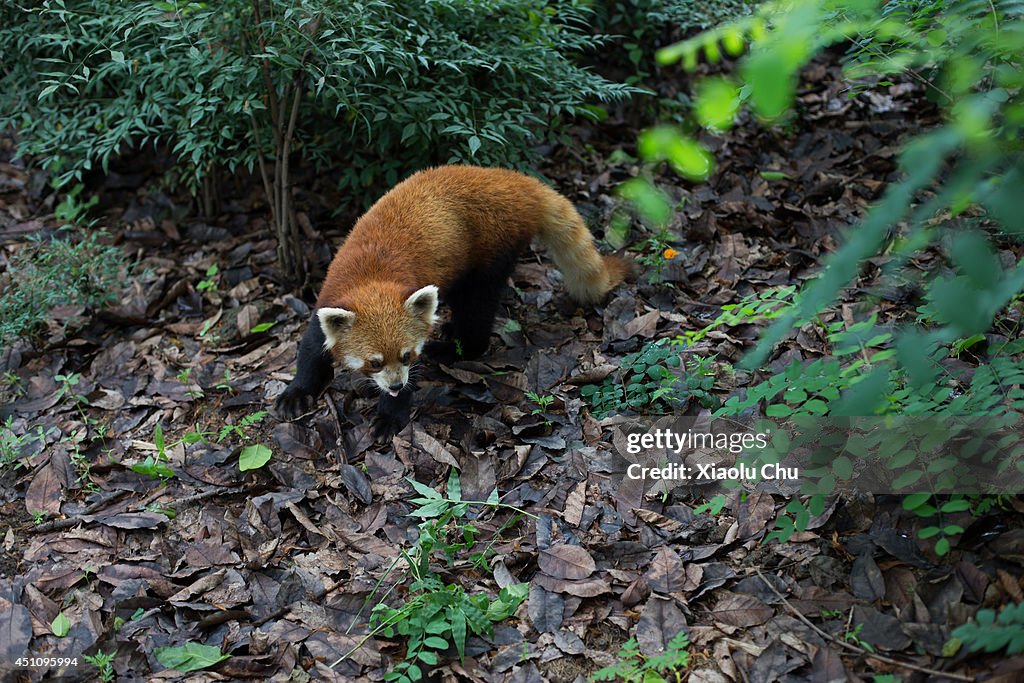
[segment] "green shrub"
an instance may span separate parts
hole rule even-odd
[[[808,284],[778,316],[743,363],[749,369],[762,367],[778,341],[834,303],[868,259],[883,253],[890,257],[884,275],[895,280],[916,281],[900,271],[924,249],[940,251],[949,265],[926,276],[923,313],[916,322],[877,331],[873,322],[858,332],[861,346],[842,356],[838,339],[834,357],[815,361],[810,368],[790,367],[749,390],[746,400],[731,399],[723,412],[733,414],[762,401],[776,415],[824,414],[853,415],[898,414],[977,415],[1014,420],[1022,410],[1021,394],[1003,379],[1021,362],[1021,349],[1012,343],[988,349],[988,358],[961,396],[952,390],[941,360],[982,340],[997,318],[1005,322],[1011,338],[1019,333],[1019,301],[1024,282],[1024,264],[1001,262],[994,245],[1022,238],[1022,224],[1016,214],[1017,199],[1024,191],[1024,69],[1024,5],[1016,0],[923,2],[912,0],[840,2],[833,0],[764,3],[753,16],[732,21],[660,51],[658,61],[694,68],[701,59],[718,62],[724,54],[739,57],[738,75],[703,78],[695,83],[697,123],[712,130],[727,130],[743,105],[766,122],[790,117],[800,69],[829,45],[851,43],[846,68],[861,89],[905,73],[926,84],[929,95],[944,108],[945,122],[907,142],[900,158],[902,175],[847,235],[846,243],[824,260],[820,276]],[[693,138],[667,126],[643,134],[638,149],[650,164],[665,162],[679,175],[695,181],[705,180],[713,171],[713,156]],[[799,520],[780,519],[780,530],[771,536],[784,539],[824,500],[819,492],[806,505],[795,499],[786,510]],[[664,216],[669,210],[657,191],[644,192],[650,214]],[[870,305],[869,297],[847,296]]]
[[[477,544],[478,528],[468,519],[471,508],[478,506],[495,511],[502,509],[514,511],[515,515],[500,527],[492,540],[480,551],[470,554],[468,564],[475,569],[485,568],[495,542],[505,528],[514,524],[523,516],[534,516],[520,509],[500,503],[497,489],[493,490],[486,501],[466,501],[462,499],[461,481],[457,470],[451,469],[444,495],[413,479],[407,479],[418,495],[409,501],[419,506],[409,514],[424,520],[418,526],[418,538],[411,548],[400,553],[412,581],[397,608],[381,601],[373,607],[369,620],[371,631],[351,650],[334,663],[332,667],[342,662],[372,637],[379,635],[389,638],[400,636],[407,642],[402,660],[392,664],[383,679],[391,683],[413,683],[428,677],[425,672],[433,670],[447,651],[457,653],[464,660],[468,637],[492,635],[494,624],[509,618],[527,597],[528,585],[524,583],[506,585],[494,600],[482,592],[469,593],[460,583],[448,584],[438,572],[435,558],[443,558],[451,568],[461,551],[472,550]],[[400,563],[396,560],[388,569],[388,574]],[[393,585],[384,597],[397,587]],[[376,588],[384,583],[383,577]]]
[[[1024,651],[1024,603],[1004,606],[998,614],[993,609],[980,609],[976,616],[976,623],[962,625],[953,630],[952,635],[957,638],[971,651],[982,650],[989,653],[1005,650],[1008,655],[1013,655]]]
[[[692,397],[706,407],[716,406],[716,400],[710,393],[715,378],[706,365],[711,361],[697,357],[685,365],[680,361],[680,349],[667,338],[646,343],[640,350],[623,357],[619,368],[598,385],[584,385],[579,393],[590,404],[595,417],[602,418],[619,411],[662,413],[683,408]]]
[[[821,467],[803,469],[805,503],[795,499],[786,509],[794,518],[781,518],[769,538],[787,539],[793,531],[803,530],[814,509],[821,509],[838,480],[850,479],[848,454],[854,454],[853,444],[878,455],[878,465],[891,474],[893,490],[922,491],[907,496],[903,507],[929,523],[918,531],[920,539],[935,539],[934,551],[945,556],[951,548],[950,539],[964,532],[961,526],[948,522],[948,515],[969,509],[973,512],[993,504],[993,498],[958,495],[956,491],[974,491],[978,487],[969,468],[956,469],[980,435],[1002,433],[998,452],[993,450],[988,466],[999,472],[1017,467],[1024,450],[1017,427],[1024,415],[1024,340],[1014,339],[988,349],[987,355],[968,377],[942,373],[929,385],[915,385],[898,360],[893,330],[879,325],[875,314],[857,322],[849,323],[839,319],[826,323],[817,320],[810,324],[825,341],[822,357],[803,362],[796,360],[748,387],[744,395],[730,397],[714,415],[721,417],[742,417],[761,414],[785,422],[787,435],[764,454],[781,456],[803,446],[822,446]],[[799,304],[791,286],[759,293],[731,306],[705,328],[680,338],[687,343],[698,343],[712,330],[778,318]],[[854,439],[839,420],[825,421],[806,418],[860,415],[861,396],[866,391],[876,399],[876,414],[887,416],[914,416],[923,420],[893,420],[888,429],[862,433]],[[945,359],[969,341],[963,338],[931,351],[927,361],[941,367]],[[1002,331],[1011,338],[1020,333],[1012,313],[999,323],[1011,325]],[[876,373],[884,379],[880,384],[863,384]],[[938,443],[949,457],[936,458]]]
[[[917,385],[934,379],[934,369],[919,351],[987,331],[994,317],[1024,286],[1024,270],[1019,263],[1004,269],[981,227],[992,228],[1006,237],[1020,237],[1022,227],[1014,212],[1014,199],[1024,187],[1024,145],[1020,135],[1024,122],[1024,73],[1018,64],[1024,51],[1024,5],[1014,0],[992,3],[971,1],[942,3],[890,2],[880,6],[873,2],[841,3],[830,0],[806,0],[793,4],[767,3],[752,17],[738,20],[661,51],[662,62],[682,61],[692,68],[701,56],[715,62],[723,52],[740,55],[748,41],[751,47],[740,63],[740,78],[704,79],[698,86],[698,119],[709,128],[729,128],[734,113],[744,101],[763,119],[776,120],[789,112],[799,69],[828,45],[859,36],[848,65],[854,76],[880,79],[918,69],[936,74],[929,86],[945,106],[947,123],[908,142],[901,158],[904,179],[891,185],[842,247],[825,261],[821,276],[806,287],[796,305],[773,325],[747,363],[758,366],[783,335],[833,302],[867,259],[885,250],[896,257],[888,269],[892,274],[922,249],[936,247],[945,250],[954,272],[933,276],[927,292],[936,324],[925,330],[904,330],[896,343],[899,357]],[[709,156],[695,141],[670,130],[662,130],[642,141],[641,149],[650,160],[667,159],[678,172],[697,180],[710,174]],[[974,230],[941,223],[948,215],[958,216]],[[931,195],[917,202],[924,189]]]
[[[695,31],[709,28],[724,21],[749,14],[757,3],[744,0],[599,0],[594,0],[591,4],[595,14],[594,24],[600,32],[614,35],[623,48],[625,57],[636,73],[631,80],[640,81],[651,74],[646,70],[651,66],[656,49]]]
[[[9,96],[0,107],[1,122],[15,124],[20,133],[20,153],[41,157],[69,180],[97,165],[104,165],[125,146],[167,143],[181,162],[182,180],[194,187],[216,165],[254,170],[259,150],[269,151],[275,132],[264,119],[256,132],[249,114],[269,108],[272,94],[288,115],[292,101],[280,97],[297,78],[301,83],[294,149],[308,162],[349,162],[343,184],[358,191],[380,179],[389,184],[410,168],[452,160],[522,164],[534,144],[556,130],[563,116],[588,115],[587,102],[625,97],[629,89],[609,83],[573,65],[571,54],[597,46],[601,39],[585,35],[584,15],[569,2],[544,3],[537,0],[442,1],[397,5],[382,1],[305,0],[301,2],[230,0],[221,3],[76,0],[44,0],[37,9],[6,8],[0,39],[10,49],[2,83]]]
[[[0,278],[0,344],[7,345],[18,337],[29,335],[37,331],[50,317],[50,312],[55,306],[80,305],[95,309],[112,304],[118,300],[125,268],[124,257],[119,249],[99,243],[97,234],[93,233],[83,239],[74,239],[65,234],[51,239],[37,239],[18,249],[8,263],[6,271]]]
[[[616,656],[618,661],[614,665],[600,669],[591,675],[589,681],[623,681],[627,683],[664,683],[669,680],[681,681],[690,663],[690,643],[687,631],[681,630],[670,639],[661,654],[646,656],[642,654],[635,638],[631,638],[619,650]],[[666,674],[672,674],[673,678],[669,678]]]
[[[373,193],[420,166],[457,161],[514,166],[526,164],[538,143],[558,136],[571,116],[592,116],[591,102],[626,98],[632,89],[606,81],[574,64],[571,57],[602,42],[588,33],[584,15],[571,0],[503,0],[394,3],[383,0],[227,0],[215,3],[168,1],[45,0],[34,8],[7,6],[0,11],[0,41],[8,54],[0,84],[7,95],[0,104],[0,125],[13,124],[19,132],[19,153],[37,157],[65,184],[127,149],[159,144],[170,150],[177,163],[169,175],[195,192],[214,193],[217,172],[244,168],[261,176],[279,238],[298,238],[290,204],[292,163],[342,169],[340,189],[369,203]],[[281,253],[284,269],[301,271],[301,254]]]

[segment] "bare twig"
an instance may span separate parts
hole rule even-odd
[[[81,514],[66,518],[53,520],[31,527],[28,531],[34,534],[67,529],[82,523],[90,523],[82,517],[91,515],[129,493],[124,491],[93,504],[86,508]],[[235,487],[228,489],[211,489],[194,495],[176,499],[163,506],[177,510],[187,505],[220,496],[228,496],[245,492],[246,487]],[[162,496],[167,494],[167,488],[161,487],[133,506],[135,510],[142,510]]]
[[[937,670],[902,661],[868,651],[863,648],[835,637],[822,630],[790,604],[787,600],[764,575],[759,569],[755,567],[755,571],[769,589],[795,617],[823,638],[846,649],[863,656],[875,659],[888,664],[910,670],[924,673],[933,676],[968,682],[975,681],[974,677],[956,673]]]
[[[305,271],[298,247],[299,237],[290,200],[289,155],[299,110],[302,92],[300,71],[293,86],[294,93],[291,111],[287,129],[284,136],[281,158],[281,206],[282,234],[282,238],[286,237],[291,247],[292,262],[289,269],[298,282],[305,280]]]
[[[252,107],[248,107],[258,153],[257,156],[261,178],[263,183],[268,204],[270,207],[272,220],[275,226],[279,223],[273,188],[267,171],[266,164],[265,155],[263,150],[262,137],[259,130],[259,126]]]

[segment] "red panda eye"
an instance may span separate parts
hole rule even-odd
[[[401,357],[401,361],[403,364],[407,364],[410,362],[411,358],[411,353],[409,352],[405,352]]]
[[[370,367],[375,370],[380,370],[383,366],[382,361],[376,359],[370,360]]]

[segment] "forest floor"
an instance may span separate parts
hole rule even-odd
[[[641,245],[639,281],[618,288],[603,306],[584,310],[570,303],[542,253],[523,256],[503,305],[488,355],[449,366],[423,360],[411,425],[388,442],[375,442],[370,431],[375,398],[359,394],[341,372],[314,414],[294,423],[279,423],[265,411],[293,374],[297,344],[312,302],[283,286],[258,184],[223,203],[217,220],[192,220],[186,198],[167,192],[146,163],[128,164],[99,183],[101,223],[135,263],[118,305],[98,313],[58,308],[41,340],[3,350],[0,404],[17,457],[0,472],[0,678],[7,680],[94,680],[98,670],[81,656],[109,652],[118,682],[176,679],[155,655],[159,647],[212,644],[231,657],[184,680],[307,680],[378,680],[408,653],[402,635],[367,636],[369,611],[381,598],[396,607],[412,596],[406,552],[424,537],[410,479],[443,492],[454,467],[464,500],[486,501],[496,488],[503,506],[472,506],[440,533],[435,548],[453,547],[451,561],[435,553],[430,571],[444,583],[495,599],[500,588],[528,583],[528,598],[486,637],[470,637],[462,660],[451,651],[439,664],[437,680],[575,681],[616,662],[616,652],[634,635],[644,658],[661,653],[680,628],[689,632],[688,682],[1017,680],[1024,676],[1024,659],[944,652],[952,627],[967,622],[979,607],[1022,601],[1023,532],[1020,501],[963,522],[966,529],[945,557],[916,537],[920,521],[888,499],[835,500],[784,544],[762,542],[789,497],[761,488],[731,495],[719,515],[694,514],[707,493],[684,488],[627,495],[616,483],[612,439],[625,419],[620,410],[600,419],[580,394],[649,342],[703,329],[727,305],[766,288],[801,284],[893,177],[901,141],[938,121],[919,84],[904,81],[849,96],[837,66],[821,61],[805,72],[794,120],[772,130],[745,119],[729,133],[705,138],[719,162],[710,182],[696,184],[660,177],[677,206],[663,239],[636,220],[619,244]],[[615,187],[638,172],[635,110],[578,129],[570,146],[554,148],[540,171],[574,202],[599,234],[622,204]],[[757,337],[759,325],[721,326],[685,349],[682,374],[699,380],[671,409],[696,416],[761,378],[733,367]],[[26,235],[53,229],[53,199],[41,174],[0,162],[0,240],[10,253]],[[352,219],[329,216],[339,200],[325,182],[310,178],[296,200],[312,237],[308,249],[321,273]],[[823,357],[830,349],[819,327],[808,326],[779,345],[769,368]],[[78,657],[78,667],[3,670],[26,651],[37,657]],[[914,301],[896,295],[875,305],[883,322],[914,315]],[[239,458],[258,455],[269,446],[273,458],[259,470],[239,471]],[[841,304],[823,315],[825,323],[864,314]],[[478,542],[462,550],[460,530],[471,520]],[[873,285],[881,265],[873,262],[856,287]]]

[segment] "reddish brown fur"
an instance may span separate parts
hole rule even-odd
[[[359,313],[360,301],[369,292],[362,287],[371,282],[390,281],[403,288],[406,295],[425,285],[436,284],[442,291],[465,271],[509,250],[517,250],[538,234],[553,246],[574,250],[588,256],[597,254],[589,231],[569,201],[538,180],[510,170],[460,166],[444,166],[419,172],[393,188],[359,219],[331,264],[316,306],[344,307]],[[588,303],[597,300],[627,275],[627,266],[616,257],[605,257],[583,274],[588,286],[571,293]]]
[[[545,245],[563,275],[567,291],[581,303],[595,303],[626,276],[626,264],[615,257],[599,255],[586,225],[568,200],[536,179],[512,171],[461,166],[447,166],[419,172],[387,193],[359,220],[331,263],[317,305],[317,311],[300,344],[296,377],[275,403],[275,414],[292,420],[311,409],[332,378],[335,362],[360,373],[381,390],[375,435],[391,434],[409,420],[411,367],[429,339],[440,292],[451,308],[450,340],[435,343],[433,352],[474,356],[486,351],[503,289],[517,257],[534,236]]]

